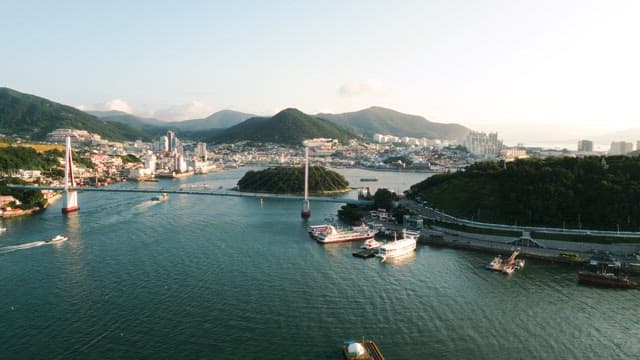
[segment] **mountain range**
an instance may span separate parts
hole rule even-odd
[[[45,140],[48,133],[58,128],[71,128],[85,130],[98,134],[107,139],[117,141],[142,139],[151,140],[152,136],[123,123],[108,122],[70,106],[57,103],[34,95],[26,94],[4,87],[0,87],[0,133],[17,136],[34,140]]]
[[[181,138],[194,140],[219,142],[247,140],[288,144],[299,143],[304,139],[318,137],[335,138],[343,142],[351,138],[369,138],[376,133],[400,136],[436,138],[461,141],[470,130],[458,124],[445,124],[431,122],[420,116],[404,114],[393,110],[380,107],[373,107],[359,111],[339,114],[323,114],[309,115],[292,108],[284,110],[272,117],[260,117],[245,113],[229,110],[219,111],[205,118],[171,122],[165,122],[152,118],[148,118],[117,111],[94,111],[86,112],[36,96],[22,93],[6,88],[0,88],[0,132],[7,134],[14,134],[36,140],[44,140],[48,132],[58,128],[68,128],[81,129],[100,134],[104,138],[112,140],[129,140],[142,139],[147,141],[162,135],[169,130],[175,131]]]

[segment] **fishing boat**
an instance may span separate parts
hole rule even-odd
[[[45,240],[46,243],[57,243],[65,241],[69,238],[66,237],[61,235],[57,235],[53,237],[53,238]]]
[[[640,284],[633,281],[626,275],[622,273],[622,266],[621,262],[607,254],[603,255],[599,254],[591,257],[589,261],[584,265],[583,269],[578,272],[578,282],[584,284],[620,288],[640,288]]]
[[[524,268],[525,264],[525,260],[521,259],[516,259],[520,252],[520,248],[516,248],[508,259],[503,259],[501,255],[498,255],[485,267],[489,270],[496,271],[500,271],[508,275],[509,275],[516,271]]]
[[[352,241],[367,240],[373,238],[376,232],[368,227],[359,227],[353,228],[349,230],[337,229],[333,225],[329,225],[324,231],[319,232],[317,236],[316,235],[314,239],[319,242],[324,244],[331,243],[347,242]]]
[[[417,244],[417,238],[413,236],[403,233],[403,239],[396,239],[379,247],[376,256],[381,258],[381,262],[385,262],[388,258],[395,258],[407,255],[412,253],[416,250]]]

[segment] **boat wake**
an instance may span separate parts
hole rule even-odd
[[[2,254],[16,251],[21,250],[37,247],[47,244],[47,242],[43,241],[35,241],[37,242],[33,242],[19,245],[0,247],[0,254]]]

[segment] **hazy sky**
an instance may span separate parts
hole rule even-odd
[[[533,1],[449,1],[227,1],[2,1],[0,8],[0,85],[86,109],[116,109],[169,120],[202,117],[224,108],[264,115],[272,114],[286,107],[296,107],[307,113],[353,111],[375,105],[424,116],[432,121],[461,123],[474,129],[519,132],[531,138],[557,136],[570,137],[639,127],[640,113],[640,1]]]

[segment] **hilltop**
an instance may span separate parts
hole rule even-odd
[[[376,133],[394,135],[394,136],[423,137],[434,139],[456,140],[462,141],[470,130],[462,125],[452,124],[434,123],[420,116],[404,114],[397,111],[381,107],[372,107],[358,111],[339,114],[334,114],[320,113],[315,116],[326,119],[340,125],[344,126],[361,135],[371,137]]]
[[[302,194],[304,191],[304,167],[276,167],[258,171],[248,171],[238,182],[238,190],[248,192],[256,192],[286,194]],[[319,194],[328,193],[343,192],[349,190],[349,183],[343,176],[335,172],[320,166],[311,166],[309,169],[309,192]]]
[[[47,133],[59,128],[68,128],[84,130],[101,135],[103,138],[117,141],[143,139],[147,140],[151,138],[139,130],[124,124],[107,122],[70,106],[60,104],[41,97],[19,92],[5,87],[0,87],[0,133],[17,135],[21,137],[37,140],[45,140]]]
[[[297,145],[301,144],[303,140],[314,138],[334,138],[345,144],[349,140],[358,137],[345,128],[327,120],[311,116],[303,113],[296,109],[290,108],[282,111],[272,117],[257,117],[251,118],[241,123],[231,127],[214,136],[210,137],[207,141],[224,142],[234,142],[246,140],[260,142],[267,142],[292,145]]]

